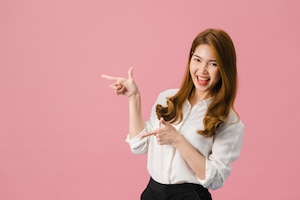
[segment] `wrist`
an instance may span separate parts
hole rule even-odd
[[[172,146],[176,148],[178,148],[180,145],[180,143],[181,145],[184,140],[184,138],[182,134],[178,133],[177,133],[173,141]]]
[[[141,96],[139,91],[137,91],[133,93],[128,96],[129,99],[139,99],[140,97]]]

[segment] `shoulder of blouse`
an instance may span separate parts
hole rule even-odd
[[[242,123],[240,118],[236,112],[232,109],[231,109],[227,118],[227,123]]]
[[[158,95],[161,96],[166,96],[167,97],[175,95],[179,90],[180,89],[177,88],[173,89],[168,89],[163,91]]]
[[[231,131],[232,132],[236,132],[238,134],[243,134],[244,130],[244,125],[240,118],[239,117],[235,112],[232,108],[228,116],[226,121],[223,123],[222,124],[218,132],[223,132],[224,130],[229,128]]]
[[[166,98],[174,96],[178,91],[180,89],[168,89],[166,90],[161,92],[158,96],[157,100],[159,103],[163,103],[166,99]]]

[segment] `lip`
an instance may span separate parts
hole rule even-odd
[[[204,81],[208,81],[211,79],[207,76],[196,75],[197,80]]]

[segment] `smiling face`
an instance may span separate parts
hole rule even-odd
[[[210,92],[211,88],[217,84],[220,79],[220,74],[219,69],[216,58],[213,48],[208,45],[204,44],[200,44],[202,45],[197,46],[191,58],[189,67],[191,76],[195,87],[194,97],[197,101],[211,97],[210,96]]]

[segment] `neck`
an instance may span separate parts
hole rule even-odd
[[[211,97],[209,93],[207,92],[200,92],[194,91],[189,98],[189,101],[191,105],[192,106],[199,102],[199,101],[210,98]]]

